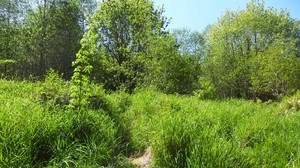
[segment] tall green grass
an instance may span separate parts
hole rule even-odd
[[[101,108],[79,111],[66,110],[65,105],[56,104],[54,100],[61,95],[63,89],[48,82],[44,83],[38,82],[34,83],[23,81],[19,82],[13,81],[0,80],[0,167],[89,167],[112,166],[119,164],[127,164],[122,157],[123,157],[120,145],[121,136],[118,132],[119,127],[109,113]],[[103,97],[102,100],[107,100]]]
[[[258,104],[250,101],[240,100],[212,101],[201,101],[194,97],[186,97],[162,94],[150,90],[143,90],[132,96],[132,105],[127,112],[127,116],[131,131],[133,144],[140,150],[147,146],[151,146],[154,153],[154,167],[299,167],[300,137],[300,113],[294,113],[290,115],[281,115],[280,110],[276,104]]]
[[[168,95],[149,89],[136,90],[132,95],[122,92],[118,92],[107,94],[100,86],[92,85],[93,91],[88,108],[81,111],[67,109],[69,93],[69,84],[59,79],[59,76],[51,75],[43,82],[35,82],[0,80],[0,167],[133,167],[126,158],[151,146],[153,154],[153,167],[300,167],[300,113],[297,105],[290,106],[291,102],[298,102],[298,98],[294,96],[280,104],[273,103],[269,104],[243,100],[226,100],[222,101],[200,100],[196,97],[173,95]]]

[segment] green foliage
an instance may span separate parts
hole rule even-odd
[[[17,6],[17,10],[21,15],[15,18],[20,22],[18,25],[18,32],[7,37],[17,41],[12,44],[19,47],[14,52],[15,60],[17,60],[17,64],[13,68],[15,73],[22,77],[26,77],[31,76],[43,78],[49,68],[52,68],[62,73],[65,79],[70,79],[72,71],[72,62],[75,58],[76,53],[80,47],[79,42],[82,36],[83,31],[80,25],[79,7],[75,0],[65,1],[61,0],[53,1],[48,0],[31,2],[22,0],[18,4],[14,4]]]
[[[95,13],[92,19],[92,24],[97,30],[99,37],[97,43],[99,46],[91,63],[94,68],[92,75],[94,80],[104,84],[104,88],[112,90],[124,90],[131,93],[135,88],[148,86],[155,87],[167,93],[181,93],[185,94],[190,93],[197,88],[197,80],[199,76],[200,69],[198,64],[199,56],[195,53],[192,55],[180,55],[176,48],[174,37],[166,33],[165,29],[167,25],[167,19],[162,16],[163,9],[155,9],[153,3],[146,0],[141,1],[133,0],[127,1],[113,0],[100,3],[99,8]],[[195,34],[193,38],[194,41],[199,36]]]
[[[151,149],[154,167],[300,167],[299,141],[300,97],[299,89],[300,75],[299,45],[300,41],[299,21],[291,19],[287,12],[267,8],[259,1],[251,1],[243,11],[228,12],[202,34],[185,30],[178,30],[170,34],[165,30],[169,21],[163,16],[163,8],[156,9],[153,1],[143,0],[110,0],[99,2],[99,7],[93,16],[82,16],[84,7],[89,12],[93,11],[92,0],[51,1],[45,0],[32,6],[32,10],[22,17],[20,11],[27,9],[22,1],[16,0],[0,2],[0,10],[8,11],[0,15],[0,65],[5,75],[19,74],[24,75],[42,76],[46,73],[44,82],[11,81],[0,79],[0,167],[133,167],[127,158],[147,148]],[[232,99],[221,101],[204,100],[229,97],[246,98],[260,98],[257,102]],[[264,101],[270,99],[283,100],[280,104],[270,102],[262,104],[260,100]],[[71,82],[64,81],[63,77],[69,79],[74,68]],[[192,94],[195,96],[180,96],[180,94]],[[79,40],[84,31],[83,39]]]
[[[17,61],[13,60],[0,60],[0,65],[3,64],[15,63]]]
[[[195,96],[201,99],[215,99],[216,97],[216,90],[210,81],[202,77],[202,78],[199,79],[199,84],[200,88],[199,89],[194,91],[193,94]]]
[[[46,88],[56,88],[56,93],[61,91],[59,89],[59,84],[51,83],[47,83],[40,85],[40,83],[19,82],[0,80],[0,107],[1,111],[0,116],[0,167],[18,167],[22,166],[29,167],[93,167],[120,165],[130,165],[121,157],[124,157],[120,142],[122,138],[118,132],[118,123],[115,122],[108,113],[102,110],[86,110],[79,113],[75,113],[71,110],[67,110],[63,108],[45,108],[42,104],[36,103],[35,99],[37,93]],[[60,79],[58,75],[51,70],[45,82],[54,80],[58,81]]]
[[[151,41],[161,36],[164,32],[167,22],[166,18],[162,16],[163,9],[155,9],[153,2],[146,0],[129,0],[125,1],[119,0],[113,0],[101,2],[92,19],[92,24],[97,30],[99,37],[97,43],[99,46],[98,51],[95,55],[93,62],[94,71],[93,76],[97,81],[104,84],[105,88],[112,90],[124,89],[129,92],[131,92],[143,81],[144,73],[147,67],[146,62],[148,56],[152,56],[151,53],[147,53]]]
[[[37,0],[33,1],[25,0],[0,0],[0,60],[16,60],[16,63],[12,66],[5,66],[0,69],[8,77],[18,75],[18,78],[27,78],[31,76],[43,78],[49,68],[53,68],[63,74],[64,79],[70,79],[73,71],[72,63],[75,59],[75,56],[80,47],[80,40],[87,29],[87,19],[88,15],[92,14],[97,6],[96,0]]]
[[[198,32],[193,32],[187,29],[175,29],[172,33],[175,38],[178,49],[181,55],[186,56],[194,56],[198,58],[200,60],[203,55],[204,45],[205,44],[204,35]]]
[[[294,113],[292,112],[299,111],[300,109],[300,91],[297,91],[294,95],[290,96],[288,96],[284,97],[280,104],[282,112],[285,114]]]
[[[47,104],[51,107],[56,106],[65,107],[68,105],[69,105],[70,98],[69,87],[69,83],[68,83],[62,79],[62,75],[59,75],[58,72],[57,72],[52,69],[50,69],[47,73],[46,78],[45,76],[45,81],[43,82],[39,92],[39,96],[36,98],[41,102]]]
[[[0,167],[17,167],[21,166],[34,167],[131,167],[127,157],[150,146],[153,154],[153,167],[269,167],[298,166],[300,155],[298,148],[299,144],[299,125],[300,113],[296,112],[298,105],[292,107],[283,115],[284,109],[276,104],[257,103],[242,100],[208,101],[199,100],[198,97],[167,95],[151,89],[140,89],[131,95],[124,92],[118,92],[107,95],[100,86],[92,86],[95,94],[101,96],[101,100],[106,105],[96,109],[87,109],[75,114],[73,110],[61,108],[47,108],[42,104],[35,102],[35,96],[44,88],[51,88],[50,81],[59,81],[60,76],[50,70],[45,84],[0,80],[0,106],[1,110],[0,117]],[[300,95],[296,95],[286,99],[282,104],[298,101]],[[54,88],[59,88],[60,84],[56,84]]]
[[[147,87],[156,88],[166,93],[192,94],[193,92],[202,98],[209,97],[228,98],[228,97],[260,99],[264,101],[271,99],[279,100],[286,95],[292,94],[299,89],[300,69],[299,53],[300,41],[299,20],[292,19],[287,11],[270,8],[266,8],[263,1],[250,1],[244,10],[228,11],[213,25],[206,28],[202,33],[181,29],[170,32],[166,30],[170,20],[163,16],[164,7],[156,7],[153,1],[145,0],[108,0],[98,3],[98,8],[95,0],[46,0],[33,2],[21,0],[2,0],[0,7],[1,12],[0,27],[0,70],[3,76],[22,78],[27,77],[36,77],[43,78],[48,69],[52,68],[62,74],[64,79],[70,80],[74,69],[71,107],[87,106],[91,96],[88,85],[90,77],[93,82],[102,84],[106,90],[124,90],[132,94],[136,88]]]
[[[284,95],[288,95],[294,93],[299,87],[299,80],[298,76],[300,75],[299,71],[300,67],[300,60],[296,57],[295,52],[289,51],[293,45],[292,43],[287,43],[283,44],[279,41],[274,44],[267,49],[262,53],[252,60],[253,61],[251,70],[251,74],[250,76],[252,85],[251,89],[253,92],[258,94],[263,93],[275,96],[279,101]]]
[[[96,42],[98,36],[94,29],[95,28],[91,26],[89,30],[86,33],[81,41],[81,48],[76,55],[76,59],[73,63],[74,68],[75,66],[74,72],[72,78],[71,93],[71,97],[70,108],[83,108],[87,106],[88,104],[88,97],[91,96],[91,92],[89,84],[90,84],[89,77],[93,67],[90,64],[90,60],[92,56],[93,56],[97,45]]]
[[[278,115],[276,105],[256,104],[252,102],[240,100],[214,101],[199,101],[197,97],[181,97],[163,94],[150,90],[144,90],[133,94],[132,105],[126,113],[127,118],[131,132],[132,144],[140,150],[151,145],[154,158],[154,167],[279,167],[292,165],[297,166],[300,155],[298,149],[292,147],[299,145],[299,134],[294,132],[298,130],[298,126],[299,112],[289,116]]]
[[[17,62],[15,60],[7,59],[1,60],[0,58],[0,71],[4,73],[1,73],[0,75],[3,76],[8,76],[10,71],[12,71],[11,65],[13,65]]]
[[[23,31],[22,30],[22,23],[24,19],[22,12],[26,10],[25,6],[26,2],[19,0],[1,0],[0,5],[0,61],[0,68],[1,74],[7,76],[11,76],[15,75],[15,66],[19,57],[20,57],[22,48],[22,40],[20,40],[22,36]]]
[[[297,53],[297,45],[299,42],[299,23],[291,18],[287,12],[283,11],[278,11],[271,8],[266,8],[262,2],[251,1],[244,10],[233,12],[227,12],[220,18],[218,22],[211,27],[207,39],[208,54],[205,60],[203,68],[206,77],[211,83],[216,90],[217,96],[222,98],[227,97],[249,98],[258,97],[265,100],[272,99],[280,99],[283,95],[288,94],[298,88],[299,64],[299,59],[296,57]]]
[[[190,55],[180,55],[175,47],[175,41],[173,37],[167,35],[161,37],[154,40],[150,43],[149,51],[148,51],[151,55],[148,57],[146,65],[146,71],[144,80],[142,82],[143,86],[149,87],[154,87],[164,92],[168,93],[191,94],[198,86],[197,82],[200,74],[200,66],[197,57]]]

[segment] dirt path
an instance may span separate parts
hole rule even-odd
[[[152,152],[150,148],[148,148],[140,155],[129,158],[129,161],[133,164],[138,168],[150,168],[151,164],[152,156]]]

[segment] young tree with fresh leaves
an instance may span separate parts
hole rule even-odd
[[[75,109],[79,109],[79,110],[87,106],[88,104],[88,98],[91,94],[90,81],[90,75],[93,68],[91,64],[90,63],[92,58],[95,54],[96,48],[97,48],[97,44],[98,34],[96,30],[92,25],[94,24],[92,24],[87,32],[86,32],[81,40],[80,45],[81,43],[81,48],[76,55],[76,59],[72,64],[74,68],[74,72],[72,78],[71,93],[70,97],[71,97],[69,108]]]

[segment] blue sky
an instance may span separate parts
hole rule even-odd
[[[207,25],[215,23],[220,16],[227,10],[233,10],[244,9],[246,5],[250,0],[153,0],[155,4],[161,6],[163,3],[166,12],[163,14],[169,18],[172,18],[169,27],[170,29],[181,28],[185,28],[196,31],[203,31]],[[287,10],[290,14],[292,18],[300,20],[300,0],[264,0],[266,7],[273,7],[277,9],[283,9]]]

